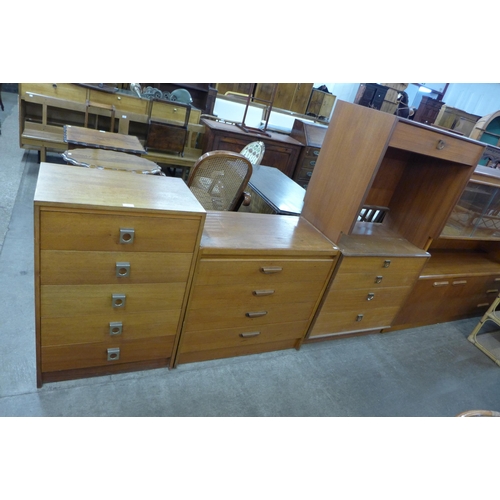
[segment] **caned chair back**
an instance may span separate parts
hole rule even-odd
[[[206,153],[199,158],[191,170],[187,184],[202,206],[207,210],[228,211],[237,210],[240,204],[244,190],[252,173],[252,165],[249,160],[239,153],[219,150]]]
[[[259,165],[262,159],[265,152],[265,144],[261,141],[256,141],[246,145],[239,153],[244,156],[254,165]]]

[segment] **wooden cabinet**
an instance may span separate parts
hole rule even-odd
[[[164,178],[161,183],[157,177],[116,171],[79,168],[41,163],[35,195],[35,277],[38,386],[45,382],[168,365],[176,346],[205,216],[205,212],[181,179]]]
[[[330,277],[339,252],[337,248],[306,221],[299,217],[245,213],[214,212],[208,213],[201,244],[200,256],[190,297],[177,359],[181,363],[256,353],[288,348],[299,347],[312,319],[320,299]]]
[[[306,122],[296,119],[294,122],[290,136],[305,145],[299,157],[293,178],[296,182],[306,189],[311,177],[318,158],[327,128],[326,126]]]
[[[305,198],[302,215],[340,247],[343,256],[333,281],[311,329],[311,336],[362,330],[361,322],[355,320],[358,314],[368,317],[358,306],[348,309],[351,323],[347,326],[339,320],[337,300],[342,296],[339,287],[344,275],[350,278],[343,288],[351,291],[363,288],[363,293],[376,293],[367,289],[361,262],[374,257],[391,260],[391,267],[376,276],[383,276],[382,283],[390,288],[407,287],[399,291],[384,290],[383,301],[364,304],[376,319],[365,322],[366,328],[390,326],[419,275],[422,267],[429,256],[426,252],[434,241],[438,239],[454,206],[460,197],[484,149],[484,145],[475,141],[365,107],[337,101]],[[405,283],[385,279],[385,273],[401,266],[400,256],[408,266],[405,272],[409,281]],[[363,221],[360,215],[365,206],[374,207],[383,215],[374,222]],[[352,274],[345,266],[356,256],[358,272]],[[392,268],[392,261],[397,257],[397,265]]]
[[[413,122],[414,121],[427,124],[434,124],[444,103],[441,101],[425,96],[423,96],[421,101],[413,118]]]
[[[500,290],[500,216],[500,172],[495,169],[478,166],[449,217],[439,239],[434,242],[429,249],[431,258],[424,268],[417,284],[405,303],[395,322],[398,328],[422,325],[454,320],[469,316],[481,316],[497,296]]]
[[[380,110],[384,102],[385,97],[389,89],[387,87],[373,83],[362,83],[358,89],[357,93],[355,97],[354,103],[375,109]]]
[[[317,89],[312,89],[311,96],[306,110],[306,114],[316,117],[320,120],[324,121],[328,121],[331,114],[336,97],[330,93],[322,91]]]
[[[235,125],[209,120],[201,119],[206,128],[202,145],[203,153],[216,150],[225,150],[239,152],[249,143],[255,141],[262,141],[265,145],[265,152],[261,164],[274,167],[280,170],[291,179],[294,173],[297,162],[303,146],[300,142],[287,135],[273,132],[267,131],[267,135],[244,131]]]

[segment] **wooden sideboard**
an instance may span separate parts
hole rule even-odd
[[[37,371],[38,386],[45,382],[163,366],[167,366],[173,358],[180,334],[185,307],[205,217],[204,210],[181,179],[144,175],[121,171],[90,169],[41,163],[34,201],[35,239],[35,288]]]
[[[215,150],[225,150],[239,152],[248,144],[255,141],[262,141],[265,145],[265,152],[261,163],[279,169],[286,175],[291,178],[293,177],[298,159],[303,148],[303,144],[287,135],[269,131],[266,131],[268,135],[252,132],[246,132],[236,125],[211,120],[203,119],[200,121],[205,125],[206,129],[203,138],[203,143],[202,147],[203,153]]]

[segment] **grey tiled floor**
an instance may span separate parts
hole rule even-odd
[[[11,116],[3,121],[0,155],[2,170],[8,167],[12,181],[1,185],[2,206],[8,206],[8,198],[14,199],[0,258],[0,416],[317,416],[358,417],[391,416],[453,416],[463,411],[476,408],[500,410],[500,368],[466,340],[478,318],[415,329],[306,345],[299,351],[291,350],[244,357],[183,365],[174,370],[162,369],[46,384],[40,389],[36,389],[33,270],[33,228],[32,201],[39,166],[36,153],[21,152],[11,141],[17,138],[17,120]],[[54,155],[47,160],[60,161]],[[9,137],[9,148],[4,144]]]

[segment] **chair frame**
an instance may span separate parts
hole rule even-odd
[[[232,204],[228,207],[227,211],[237,211],[242,204],[247,205],[250,203],[251,198],[249,194],[245,192],[249,180],[253,171],[252,163],[245,157],[239,153],[231,151],[221,150],[217,150],[204,153],[196,162],[195,164],[191,169],[187,182],[187,186],[190,187],[195,177],[196,172],[200,166],[209,158],[214,156],[227,158],[230,159],[240,159],[248,164],[248,169],[246,174],[237,193],[233,199]]]

